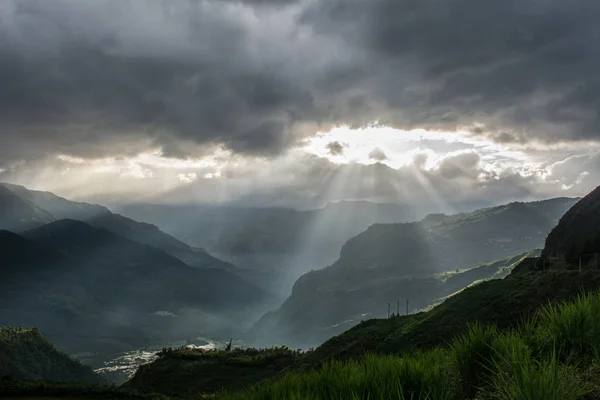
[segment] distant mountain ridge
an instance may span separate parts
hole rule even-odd
[[[376,317],[384,315],[387,303],[405,297],[413,299],[410,308],[423,307],[436,296],[435,274],[474,267],[542,247],[547,234],[561,217],[578,199],[559,198],[529,203],[514,203],[450,216],[439,214],[428,216],[419,222],[394,224],[375,224],[345,243],[337,261],[328,267],[305,274],[296,281],[291,295],[279,309],[264,316],[251,330],[251,337],[269,336],[275,340],[289,338],[291,344],[313,345],[326,338],[330,327],[349,321],[358,322],[363,314]]]
[[[325,266],[335,261],[343,244],[350,238],[358,234],[372,224],[378,222],[401,222],[414,220],[425,214],[415,206],[373,203],[361,201],[345,201],[337,203],[331,203],[321,209],[304,211],[282,208],[247,208],[228,206],[131,204],[117,209],[120,213],[137,220],[149,222],[158,226],[163,230],[193,245],[203,246],[210,253],[239,267],[257,272],[267,288],[284,296],[288,295],[295,280],[312,268]]]
[[[17,222],[9,223],[0,218],[0,228],[18,232],[37,227],[50,222],[62,219],[70,219],[83,221],[95,227],[106,229],[114,233],[140,243],[159,248],[178,258],[194,267],[203,268],[221,268],[232,271],[236,270],[235,266],[230,263],[222,261],[163,232],[157,227],[147,223],[139,222],[112,212],[101,205],[71,201],[58,196],[50,192],[31,190],[19,185],[0,183],[0,213],[8,208],[2,206],[2,198],[9,198],[14,202],[18,203],[23,210]]]

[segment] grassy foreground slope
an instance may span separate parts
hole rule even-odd
[[[599,368],[600,354],[600,339],[597,334],[600,329],[600,292],[577,296],[573,301],[544,305],[531,318],[515,329],[502,331],[495,326],[478,323],[469,324],[464,333],[452,339],[447,345],[425,350],[421,349],[407,350],[401,357],[370,354],[348,362],[335,360],[324,364],[321,368],[289,373],[278,379],[269,381],[245,391],[231,394],[219,394],[216,399],[227,400],[247,399],[252,400],[283,399],[324,400],[342,399],[455,400],[463,399],[492,400],[589,400],[598,398],[600,386]]]

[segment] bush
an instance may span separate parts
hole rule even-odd
[[[493,398],[500,400],[575,400],[582,399],[589,392],[575,377],[573,371],[564,366],[559,365],[557,356],[555,352],[545,361],[541,362],[531,358],[530,354],[519,346],[511,349],[511,351],[503,357],[497,358],[494,365],[495,369],[492,386],[493,390]]]
[[[467,332],[454,340],[451,346],[451,356],[452,364],[458,373],[460,390],[465,397],[472,398],[480,388],[486,382],[494,361],[494,357],[497,352],[494,346],[498,333],[496,327],[476,323],[470,325]]]
[[[561,361],[576,360],[583,361],[600,355],[600,293],[584,294],[578,296],[573,302],[564,302],[560,304],[550,304],[541,308],[538,313],[539,321],[539,339],[543,347],[548,351],[557,347],[562,357]]]

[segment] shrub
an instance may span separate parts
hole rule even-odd
[[[548,350],[558,347],[559,353],[562,357],[561,361],[574,360],[584,361],[592,357],[600,357],[600,293],[594,294],[582,294],[571,302],[564,302],[560,304],[550,304],[543,307],[538,311],[539,323],[539,337],[542,345]]]
[[[494,356],[497,351],[494,347],[498,333],[495,327],[477,323],[469,325],[467,332],[454,340],[451,346],[451,356],[452,364],[458,373],[460,390],[465,397],[472,398],[480,388],[484,384],[492,366]]]
[[[532,358],[530,354],[518,346],[504,356],[496,358],[494,364],[495,374],[492,381],[493,393],[492,397],[499,400],[575,400],[582,399],[589,392],[575,377],[572,370],[558,364],[558,358],[555,351],[547,360],[541,362]]]

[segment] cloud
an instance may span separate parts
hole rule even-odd
[[[181,181],[186,183],[190,183],[198,179],[198,177],[196,173],[182,173],[177,175],[177,178]]]
[[[392,201],[478,197],[540,196],[564,193],[576,194],[599,179],[600,165],[592,152],[598,150],[600,126],[600,53],[597,21],[600,5],[596,0],[580,0],[576,7],[563,1],[511,0],[420,0],[262,0],[135,0],[57,1],[7,0],[0,3],[0,168],[3,178],[93,199],[105,193],[113,201],[139,196],[178,201],[194,199],[305,206],[345,197]],[[348,141],[343,134],[318,140],[317,132],[328,132],[334,127],[365,128],[373,125],[406,129],[383,144],[359,133]],[[413,128],[423,128],[420,139],[406,138]],[[306,142],[314,143],[313,156],[302,151]]]
[[[516,134],[548,141],[597,138],[600,119],[596,111],[600,103],[600,78],[594,72],[600,64],[600,49],[594,44],[598,38],[597,17],[600,13],[600,4],[593,0],[583,0],[575,7],[558,0],[540,2],[532,0],[493,0],[482,3],[475,0],[419,1],[376,0],[367,2],[358,0],[313,1],[302,19],[320,32],[344,38],[347,46],[365,54],[354,65],[354,69],[363,73],[334,85],[338,91],[361,90],[371,108],[378,111],[380,121],[402,127],[417,125],[448,128],[478,122],[499,133],[498,140],[503,141]]]
[[[379,162],[383,161],[387,159],[387,157],[384,151],[379,148],[375,148],[368,154],[369,159],[374,160]]]
[[[343,155],[344,151],[344,145],[338,141],[331,141],[333,142],[329,142],[326,146],[327,151],[328,150],[329,154],[334,156]]]
[[[480,124],[491,138],[501,143],[537,140],[548,141],[596,139],[599,131],[600,79],[596,73],[600,63],[596,17],[600,12],[600,4],[593,0],[581,0],[576,8],[562,1],[492,0],[483,5],[476,0],[424,1],[395,0],[233,1],[133,1],[99,0],[95,2],[8,0],[2,3],[0,15],[0,116],[3,145],[0,161],[35,158],[55,152],[88,157],[134,154],[161,146],[165,154],[180,157],[200,154],[206,147],[223,146],[243,155],[274,156],[294,147],[302,137],[341,123],[357,127],[374,121],[402,128],[424,127],[449,129]]]

